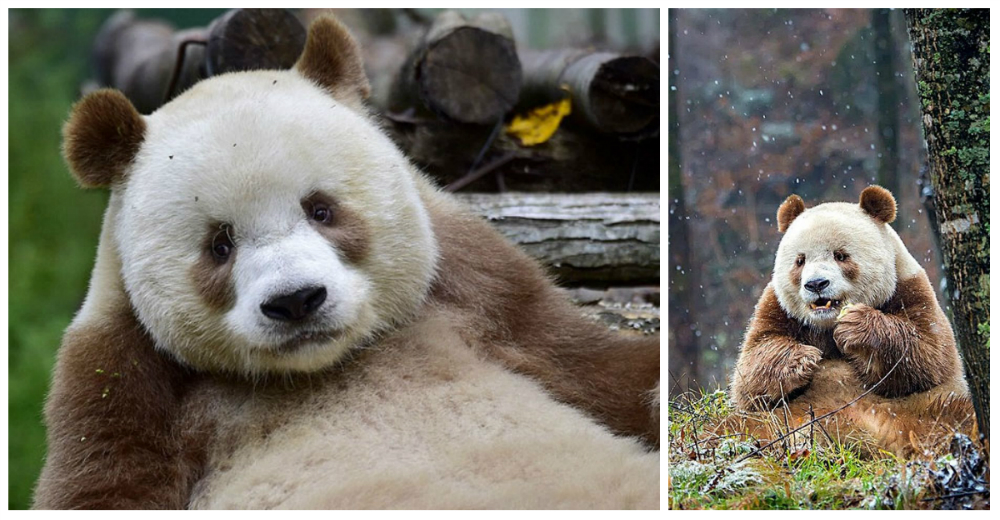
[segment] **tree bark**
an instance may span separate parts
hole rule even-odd
[[[925,137],[928,144],[931,180],[934,191],[936,219],[932,218],[932,226],[939,226],[945,270],[948,278],[953,320],[976,413],[980,433],[989,439],[989,71],[989,9],[907,9],[906,16],[914,51],[914,64],[922,106]]]
[[[688,220],[689,214],[686,206],[682,170],[682,160],[680,139],[681,125],[678,108],[679,98],[678,90],[672,88],[668,93],[668,145],[668,176],[669,204],[668,229],[670,282],[668,342],[670,372],[678,391],[682,392],[697,386],[696,382],[700,375],[700,362],[701,354],[692,325],[692,316],[698,316],[698,277],[700,269],[694,266]],[[671,9],[669,13],[668,42],[668,68],[679,69],[675,43],[676,19],[676,10]],[[676,83],[677,76],[668,74]]]
[[[626,194],[596,193],[565,195],[525,193],[506,193],[501,195],[481,194],[455,194],[475,212],[485,217],[504,235],[546,266],[565,285],[588,285],[593,286],[659,284],[659,194]]]

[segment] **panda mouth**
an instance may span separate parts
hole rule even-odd
[[[330,341],[336,339],[340,334],[339,330],[306,331],[296,335],[290,339],[275,345],[272,351],[280,353],[290,353],[299,350],[309,344],[313,344]]]
[[[813,313],[817,313],[836,312],[842,304],[842,300],[822,298],[819,298],[809,304],[810,308]]]

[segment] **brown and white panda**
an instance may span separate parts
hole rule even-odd
[[[616,336],[583,318],[530,259],[418,173],[367,115],[362,103],[369,90],[355,42],[337,21],[323,17],[310,27],[305,50],[294,70],[233,73],[203,81],[150,116],[141,116],[121,93],[105,90],[88,95],[75,106],[64,131],[64,154],[73,173],[84,187],[110,187],[111,193],[89,291],[61,346],[46,410],[48,456],[35,493],[35,508],[657,508],[659,504],[659,338],[629,339]]]
[[[938,303],[928,277],[889,224],[895,219],[896,203],[890,192],[875,185],[863,190],[859,203],[826,203],[807,209],[802,199],[793,194],[778,208],[778,230],[784,234],[778,247],[772,279],[757,304],[744,339],[732,379],[731,396],[737,410],[745,413],[787,406],[794,426],[814,416],[821,416],[848,403],[870,390],[868,395],[830,418],[826,430],[847,440],[873,440],[884,449],[905,454],[924,449],[920,446],[934,432],[968,428],[975,421],[951,325]]]

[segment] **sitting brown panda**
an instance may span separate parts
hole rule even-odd
[[[784,233],[777,252],[773,276],[756,306],[732,377],[731,396],[738,411],[745,413],[787,406],[793,427],[814,416],[819,417],[846,404],[870,390],[861,400],[828,418],[826,430],[846,440],[866,438],[891,451],[911,454],[933,430],[968,429],[975,420],[951,326],[937,301],[924,269],[917,263],[889,224],[895,219],[896,203],[889,191],[873,185],[862,192],[859,203],[826,203],[807,209],[801,198],[792,194],[777,212],[778,230]]]
[[[356,43],[338,22],[324,17],[311,25],[304,52],[293,70],[232,73],[204,80],[148,117],[141,117],[122,94],[105,90],[88,95],[74,108],[65,130],[64,152],[73,173],[84,187],[110,187],[111,195],[87,299],[63,339],[47,404],[48,454],[35,494],[35,508],[657,508],[659,504],[659,338],[623,339],[581,316],[536,263],[420,174],[372,121],[362,105],[368,89]]]

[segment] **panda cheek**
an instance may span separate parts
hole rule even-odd
[[[796,288],[800,287],[802,277],[803,265],[799,265],[793,262],[792,270],[791,270],[789,275],[792,286]]]
[[[223,310],[232,306],[235,301],[235,289],[232,280],[232,271],[235,258],[231,258],[225,264],[219,265],[208,252],[201,254],[198,260],[191,268],[191,276],[194,287],[201,298],[210,308],[217,310]]]
[[[333,224],[327,225],[316,224],[316,229],[333,247],[342,253],[343,257],[348,263],[357,264],[361,262],[368,256],[370,249],[370,232],[366,222],[359,213],[342,205],[335,205],[334,210]]]
[[[852,283],[856,282],[860,274],[860,266],[850,257],[840,263],[841,270],[845,278]]]

